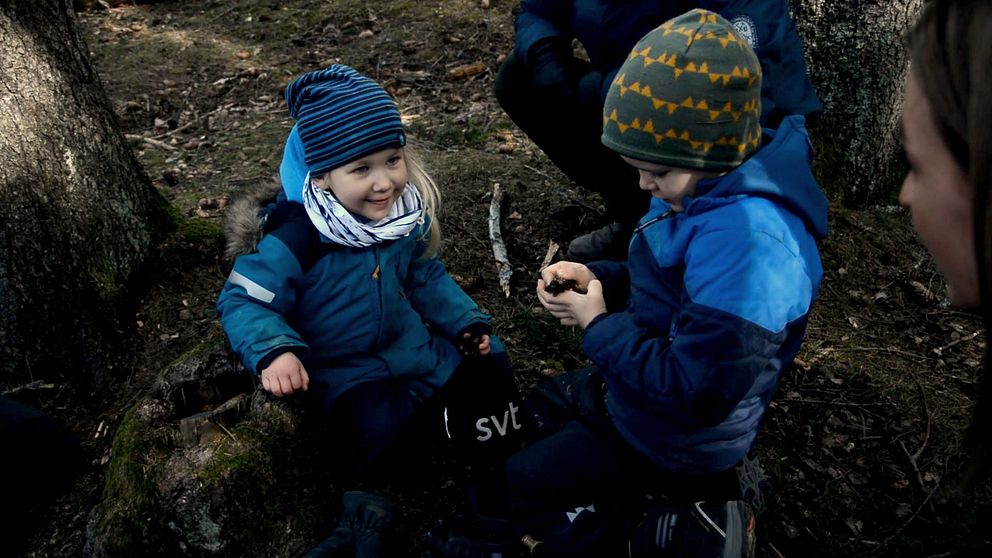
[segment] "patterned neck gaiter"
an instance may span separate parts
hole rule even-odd
[[[413,230],[415,226],[424,222],[424,211],[422,199],[418,190],[413,184],[408,183],[400,196],[394,203],[388,215],[379,221],[362,223],[338,201],[330,190],[322,190],[315,185],[308,173],[303,191],[303,202],[311,221],[323,236],[335,243],[352,247],[365,247],[406,236]]]

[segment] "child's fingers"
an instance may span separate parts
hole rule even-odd
[[[306,391],[308,390],[309,382],[309,376],[305,369],[304,370],[301,366],[302,385],[302,389]]]
[[[563,309],[557,308],[555,309],[549,309],[549,313],[554,317],[558,319],[563,320],[571,317],[573,315],[569,309]]]
[[[287,376],[283,376],[279,378],[279,383],[280,391],[277,395],[281,397],[287,395],[291,394],[293,392],[293,388],[291,379]]]
[[[561,293],[554,295],[545,291],[545,284],[543,281],[539,281],[538,287],[536,291],[539,301],[547,308],[551,305],[559,305],[563,303],[565,293]]]
[[[300,370],[295,370],[289,374],[288,380],[291,387],[293,391],[298,390],[303,388],[303,379]]]
[[[557,302],[558,301],[550,301],[546,302],[542,301],[542,303],[545,309],[552,313],[569,311],[570,305]]]
[[[541,271],[541,276],[539,280],[545,283],[550,283],[556,276],[558,267],[557,263],[553,265],[548,267]],[[540,288],[544,288],[544,285],[540,285]]]
[[[270,377],[268,383],[268,388],[269,393],[277,397],[281,397],[282,392],[279,381],[278,377]]]
[[[572,290],[568,290],[554,295],[547,294],[548,298],[542,300],[546,303],[545,307],[554,307],[567,308],[579,302],[582,295]]]
[[[537,287],[536,287],[538,294],[539,298],[541,297],[541,293],[545,292],[548,282],[543,278],[539,278],[537,282]]]

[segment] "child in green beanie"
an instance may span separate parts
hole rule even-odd
[[[787,116],[776,130],[759,127],[761,71],[755,54],[730,23],[713,12],[693,10],[663,24],[640,39],[615,77],[605,100],[602,142],[638,171],[640,188],[652,194],[651,206],[633,233],[627,262],[557,263],[544,269],[536,285],[539,301],[560,323],[584,329],[583,350],[594,366],[565,374],[535,388],[524,407],[546,436],[507,459],[505,501],[494,504],[555,556],[747,556],[753,528],[754,480],[739,478],[752,448],[781,375],[798,352],[823,274],[816,241],[826,236],[827,204],[810,170],[812,151],[802,116]],[[575,286],[563,292],[548,288],[552,281]]]

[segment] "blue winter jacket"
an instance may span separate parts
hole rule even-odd
[[[826,236],[827,203],[810,171],[812,149],[800,115],[786,118],[778,130],[765,130],[765,146],[730,174],[697,183],[695,195],[684,199],[684,212],[673,213],[667,203],[656,198],[631,239],[628,262],[596,262],[588,266],[603,283],[610,312],[594,318],[585,331],[583,347],[590,359],[603,370],[607,388],[607,410],[620,433],[632,445],[667,471],[678,473],[711,473],[728,469],[740,461],[753,444],[784,367],[793,361],[804,335],[809,311],[824,274],[815,241]]]
[[[762,90],[762,125],[776,125],[784,116],[792,114],[810,115],[822,111],[822,106],[807,75],[802,44],[789,13],[787,0],[522,0],[515,21],[515,54],[528,64],[532,46],[545,39],[558,39],[569,45],[574,38],[583,45],[595,71],[581,80],[582,95],[593,94],[603,100],[616,73],[637,41],[650,31],[669,19],[695,8],[703,8],[718,13],[732,23],[750,43],[760,61],[763,73]]]
[[[255,253],[239,256],[217,302],[222,324],[232,347],[249,370],[257,374],[277,355],[290,350],[298,355],[311,377],[310,388],[326,406],[351,386],[374,379],[397,378],[413,393],[424,399],[445,383],[462,359],[451,339],[470,325],[491,321],[456,284],[437,257],[420,258],[427,244],[420,238],[428,224],[420,225],[406,237],[361,249],[334,244],[322,237],[311,223],[302,204],[288,201],[278,204],[268,220],[277,223],[262,238]],[[492,338],[492,351],[504,351],[498,339]]]

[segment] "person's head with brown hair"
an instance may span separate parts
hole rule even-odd
[[[949,298],[953,304],[981,312],[987,329],[992,322],[992,139],[992,36],[992,0],[935,0],[928,3],[909,37],[911,66],[907,80],[903,119],[903,142],[911,168],[900,191],[900,202],[911,210],[914,225],[947,281]],[[992,382],[985,381],[983,373],[973,421],[966,438],[966,445],[974,459],[964,475],[965,484],[970,484],[984,477],[992,464],[992,445],[987,440],[992,422]],[[992,344],[986,342],[985,366],[992,362]]]

